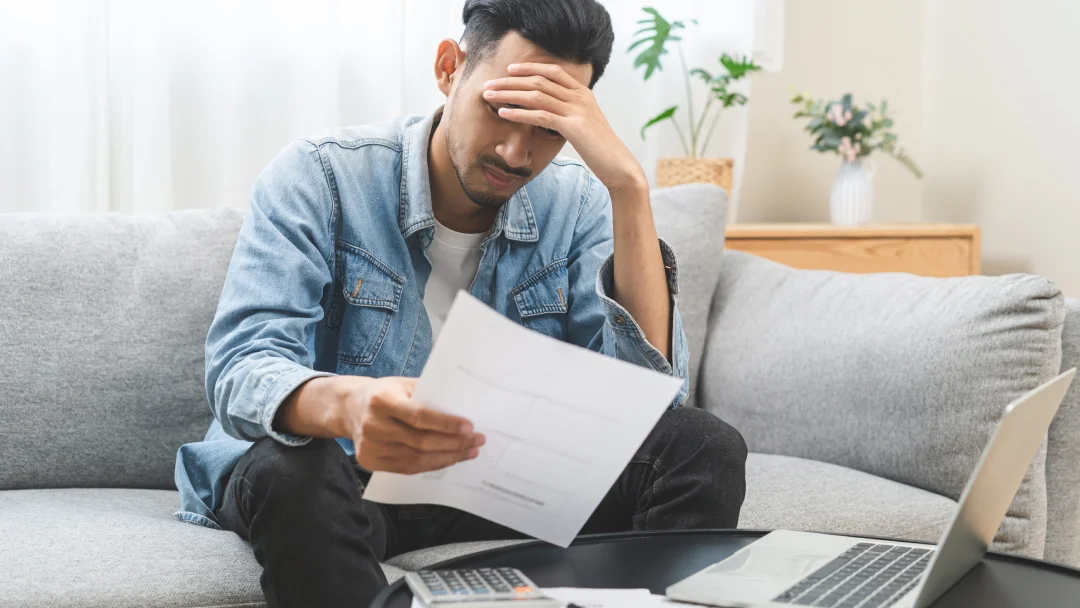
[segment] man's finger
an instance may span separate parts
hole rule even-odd
[[[473,430],[473,426],[470,421],[464,418],[432,409],[410,399],[401,399],[387,404],[386,412],[390,417],[416,429],[435,431],[448,434],[469,435]]]
[[[478,453],[478,449],[474,448],[464,451],[442,452],[420,452],[401,444],[386,446],[386,450],[377,458],[379,469],[404,474],[415,474],[442,469],[462,461],[475,458]]]
[[[530,109],[543,110],[558,114],[565,114],[567,109],[566,103],[559,100],[541,91],[533,90],[489,90],[484,92],[484,98],[491,103],[497,103],[510,104]]]
[[[565,137],[567,135],[561,131],[559,127],[559,117],[553,113],[543,110],[534,110],[515,108],[501,107],[498,112],[500,117],[516,122],[540,127],[552,130],[558,132]]]
[[[379,419],[374,417],[364,423],[363,436],[382,442],[394,442],[403,444],[422,452],[464,451],[474,446],[474,436],[482,442],[482,436],[443,433],[436,431],[428,431],[416,429],[396,419]]]
[[[521,63],[508,65],[508,72],[513,76],[521,76],[540,75],[568,89],[577,89],[584,86],[576,80],[565,71],[562,67],[555,64],[545,63]]]
[[[560,101],[569,101],[571,97],[570,90],[540,75],[518,77],[514,76],[497,78],[484,83],[485,90],[531,90],[540,91]]]

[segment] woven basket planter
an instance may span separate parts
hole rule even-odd
[[[689,183],[712,183],[720,186],[730,195],[732,186],[733,164],[733,158],[709,158],[674,157],[658,159],[657,167],[657,187],[667,187]]]

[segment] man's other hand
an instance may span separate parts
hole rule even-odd
[[[429,408],[413,400],[411,395],[417,379],[398,377],[370,379],[345,399],[345,424],[354,443],[357,463],[368,470],[413,474],[441,469],[464,460],[475,458],[486,438],[473,432],[473,426],[468,420]]]
[[[429,408],[413,400],[412,393],[417,379],[400,377],[375,378],[343,375],[315,378],[304,383],[283,402],[275,417],[274,426],[277,430],[294,434],[327,438],[348,437],[354,441],[356,461],[367,470],[414,474],[441,469],[461,461],[474,458],[485,441],[483,435],[476,433],[468,420]]]

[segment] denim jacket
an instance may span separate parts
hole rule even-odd
[[[342,129],[320,139],[299,141],[285,148],[257,178],[206,343],[206,393],[215,418],[203,441],[179,448],[174,477],[182,499],[178,519],[219,529],[214,513],[220,507],[229,474],[252,441],[268,436],[287,445],[302,445],[311,439],[278,432],[271,426],[278,408],[291,392],[310,378],[338,374],[418,377],[432,348],[432,331],[422,298],[431,267],[426,252],[434,231],[427,148],[434,117],[409,117],[369,126]],[[483,255],[470,293],[514,322],[564,341],[685,379],[673,406],[683,405],[687,397],[688,352],[674,297],[678,290],[675,253],[661,241],[672,301],[671,363],[647,341],[633,317],[612,298],[612,210],[608,192],[580,162],[558,157],[504,205],[482,243]],[[342,438],[337,440],[351,455],[352,441]]]

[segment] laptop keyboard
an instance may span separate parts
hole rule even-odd
[[[933,553],[931,549],[904,547],[889,544],[859,543],[839,557],[830,562],[773,599],[777,603],[835,608],[883,608],[895,604],[918,583]]]

